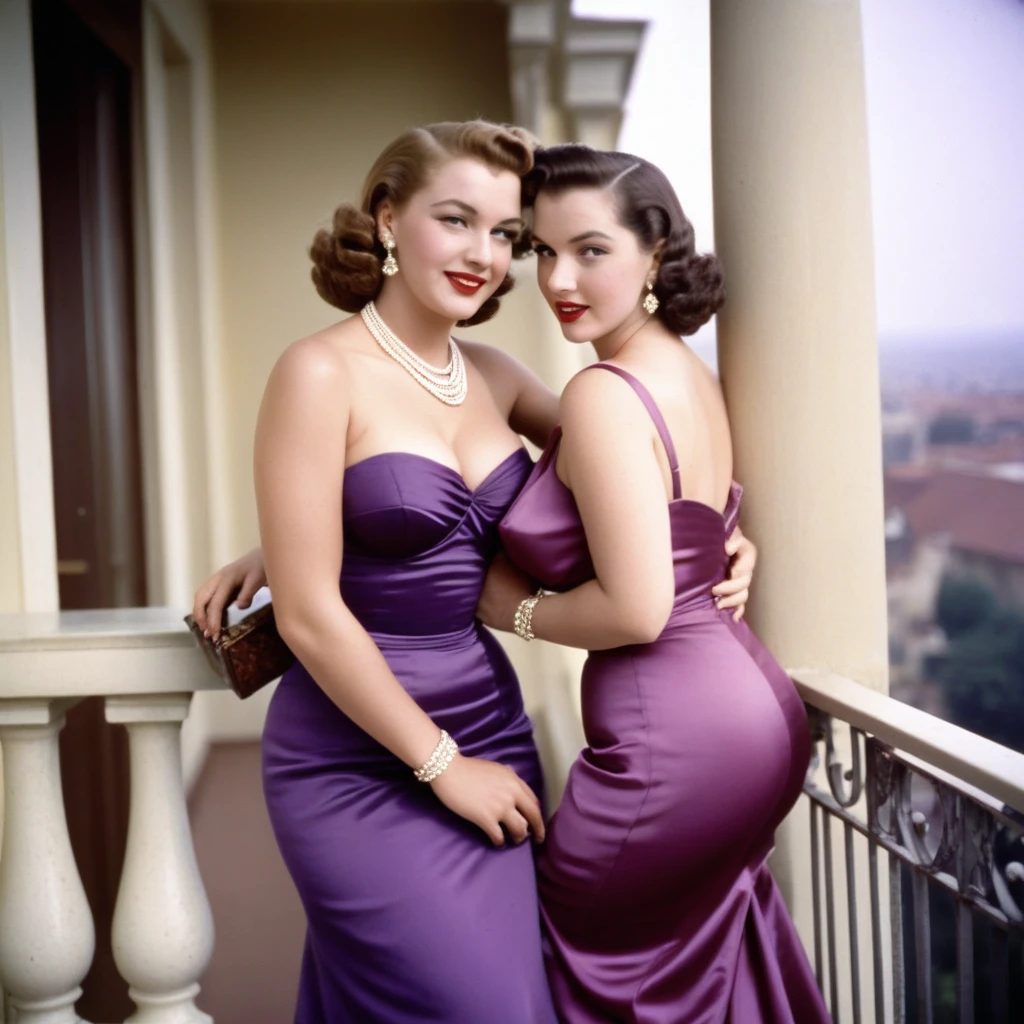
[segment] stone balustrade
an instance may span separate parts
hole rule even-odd
[[[212,915],[197,865],[189,826],[182,774],[180,734],[194,690],[220,688],[175,610],[149,609],[0,616],[0,737],[4,774],[3,842],[0,851],[0,982],[18,1024],[73,1024],[80,1019],[73,1008],[96,949],[93,920],[71,848],[63,801],[58,738],[68,709],[84,697],[103,696],[107,721],[125,726],[129,736],[131,801],[127,847],[113,921],[113,955],[137,1008],[130,1020],[144,1024],[200,1024],[211,1019],[195,1005],[199,979],[211,959],[214,937]]]

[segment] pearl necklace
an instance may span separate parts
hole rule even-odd
[[[468,390],[464,358],[454,339],[450,339],[450,362],[442,370],[425,361],[395,335],[379,315],[374,303],[370,301],[361,311],[361,316],[368,330],[380,347],[406,370],[414,380],[439,400],[448,405],[455,406],[464,403]]]

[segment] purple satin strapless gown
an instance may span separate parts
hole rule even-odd
[[[711,588],[725,577],[724,542],[737,521],[741,488],[734,484],[724,516],[707,505],[680,497],[678,467],[670,435],[651,396],[636,378],[615,366],[594,364],[625,379],[642,399],[658,429],[673,469],[674,493],[670,514],[676,587],[673,612],[657,642],[589,653],[582,677],[582,709],[587,745],[571,769],[562,803],[552,819],[538,867],[548,974],[557,1011],[563,1024],[820,1024],[829,1018],[803,949],[766,863],[774,831],[799,796],[810,753],[806,711],[788,677],[747,627],[714,607]],[[554,472],[560,437],[557,432],[501,525],[501,538],[511,559],[550,589],[569,589],[595,576],[575,500]]]
[[[555,1024],[542,958],[533,851],[530,844],[496,849],[480,829],[452,813],[395,757],[353,724],[298,663],[285,674],[272,700],[263,736],[264,790],[276,838],[306,910],[308,927],[296,1017],[297,1024]],[[454,470],[424,457],[401,453],[380,454],[347,468],[343,502],[345,545],[340,589],[347,605],[375,640],[399,681],[438,725],[451,733],[465,754],[508,763],[538,794],[542,791],[539,763],[515,673],[497,641],[474,619],[485,571],[497,547],[497,524],[529,474],[531,458],[519,448],[472,493]]]

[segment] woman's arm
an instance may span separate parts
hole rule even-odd
[[[342,561],[342,497],[345,444],[349,413],[348,384],[341,356],[315,337],[295,344],[282,356],[270,377],[259,414],[256,432],[254,470],[261,539],[268,580],[272,586],[276,623],[284,640],[329,696],[356,723],[413,769],[425,763],[438,741],[439,730],[394,678],[379,650],[342,601],[338,585]]]
[[[507,353],[488,345],[470,342],[461,342],[462,347],[474,365],[484,377],[496,403],[514,431],[542,449],[559,421],[559,400],[557,395],[530,369]]]
[[[260,531],[268,579],[273,592],[276,624],[284,640],[328,696],[356,724],[411,768],[423,766],[439,742],[440,730],[398,682],[379,649],[342,600],[339,585],[343,554],[342,501],[350,395],[343,359],[328,343],[314,337],[293,345],[279,360],[268,383],[257,422],[254,469]],[[525,838],[529,825],[538,836],[544,833],[536,796],[509,768],[481,760],[458,757],[431,785],[445,804],[484,829],[498,846],[503,843],[502,824],[518,839]]]
[[[668,500],[649,415],[630,388],[612,374],[582,373],[571,381],[563,395],[561,405],[563,433],[559,460],[579,509],[597,578],[564,594],[549,595],[534,608],[532,627],[536,636],[562,645],[597,650],[653,641],[663,630],[673,606],[674,582]]]

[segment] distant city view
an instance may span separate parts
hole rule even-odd
[[[1024,333],[989,334],[981,333],[942,337],[926,336],[885,336],[884,331],[878,340],[883,398],[899,402],[911,392],[924,393],[930,391],[937,395],[982,394],[1024,394]]]
[[[891,679],[891,694],[1014,748],[1024,750],[1024,335],[981,335],[952,338],[882,338],[880,346]]]

